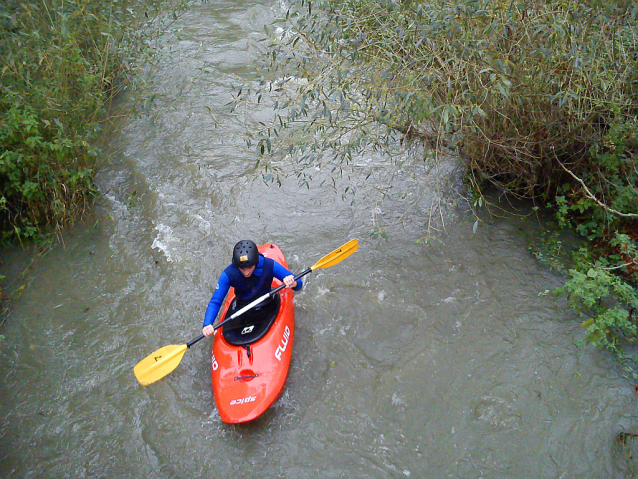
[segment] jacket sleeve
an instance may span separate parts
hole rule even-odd
[[[273,275],[281,281],[287,276],[291,275],[292,273],[282,265],[276,261],[273,260],[274,264],[273,269]],[[302,290],[303,284],[301,279],[297,279],[297,286],[292,290],[297,291]]]
[[[222,272],[215,289],[215,291],[208,305],[205,315],[203,326],[212,325],[216,318],[227,294],[230,288],[230,281],[225,272]]]

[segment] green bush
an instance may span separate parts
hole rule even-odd
[[[166,15],[165,11],[180,10],[186,2],[161,2],[157,0],[111,0],[100,2],[89,0],[61,0],[29,1],[7,0],[0,5],[0,79],[0,242],[8,242],[33,238],[45,231],[58,230],[82,214],[95,190],[90,182],[102,160],[100,136],[108,123],[105,109],[107,102],[126,85],[126,73],[148,52],[152,53],[151,45],[166,22],[174,20],[175,16]]]
[[[589,316],[581,325],[587,329],[586,343],[611,351],[637,379],[638,375],[633,371],[638,363],[638,358],[635,353],[626,351],[626,346],[635,343],[637,334],[636,315],[638,308],[638,292],[633,285],[614,272],[617,266],[610,266],[610,262],[603,258],[593,259],[590,250],[580,249],[576,266],[569,271],[571,278],[557,292],[567,295],[569,305],[581,316]],[[635,249],[629,253],[634,262],[638,257]]]
[[[556,201],[558,206],[557,217],[561,224],[573,226],[580,234],[591,240],[598,240],[609,236],[612,232],[632,225],[638,217],[638,168],[637,164],[638,152],[638,131],[631,125],[625,124],[614,124],[605,132],[601,141],[595,143],[589,151],[589,161],[586,168],[580,168],[580,179],[573,176],[557,187]]]
[[[60,226],[76,216],[92,193],[91,180],[99,152],[93,147],[107,92],[102,83],[115,73],[110,65],[104,64],[104,70],[100,70],[99,55],[107,46],[95,38],[100,32],[91,31],[91,25],[99,21],[88,2],[73,2],[23,3],[8,1],[0,9],[2,43],[0,49],[3,60],[2,75],[2,96],[0,103],[0,225],[3,241],[35,237],[45,225]]]

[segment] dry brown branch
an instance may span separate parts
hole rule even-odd
[[[556,160],[565,171],[572,176],[575,180],[579,182],[583,188],[586,196],[590,199],[594,201],[601,207],[607,211],[611,213],[615,214],[621,217],[638,218],[638,214],[632,213],[624,213],[616,210],[608,206],[601,201],[597,198],[595,196],[587,186],[583,180],[576,175],[563,164],[554,153]]]

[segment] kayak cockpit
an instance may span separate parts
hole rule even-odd
[[[245,346],[253,343],[257,341],[267,334],[277,317],[280,307],[281,299],[278,292],[271,299],[239,316],[230,322],[222,326],[222,333],[225,341],[232,345],[239,346]],[[223,319],[230,316],[239,309],[235,298],[232,303]]]

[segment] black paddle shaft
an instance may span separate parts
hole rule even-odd
[[[191,341],[186,344],[187,348],[189,348],[196,343],[206,337],[202,334],[201,335]]]

